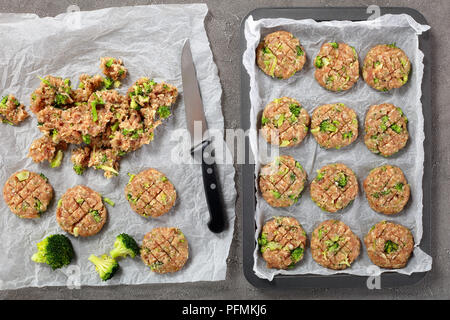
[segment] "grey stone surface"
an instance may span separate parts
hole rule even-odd
[[[253,287],[245,280],[242,270],[242,219],[238,200],[236,209],[237,215],[234,239],[228,259],[228,272],[226,281],[211,283],[207,282],[180,284],[101,287],[84,287],[80,290],[70,290],[64,287],[30,288],[0,292],[0,299],[178,299],[331,299],[335,298],[362,299],[450,299],[450,218],[448,202],[450,198],[450,152],[446,149],[450,136],[450,109],[448,105],[450,98],[450,34],[450,21],[448,17],[450,10],[450,0],[369,0],[342,0],[338,2],[329,0],[260,0],[208,0],[209,13],[205,23],[214,56],[219,69],[223,90],[223,110],[227,129],[239,127],[240,101],[239,97],[240,69],[240,59],[238,51],[240,21],[251,10],[261,7],[320,6],[367,6],[373,4],[381,6],[404,6],[416,9],[423,14],[431,26],[431,38],[433,49],[432,66],[432,115],[434,127],[431,142],[433,146],[432,164],[433,168],[432,246],[433,268],[422,282],[414,286],[391,289],[372,290],[364,289],[302,289],[277,291],[273,290],[260,290]],[[181,0],[177,1],[89,0],[46,0],[38,1],[16,0],[0,0],[0,12],[35,13],[41,16],[54,16],[65,11],[70,4],[76,4],[83,10],[90,10],[113,6],[144,4],[206,2]],[[240,190],[240,171],[238,167],[236,179],[238,191]]]

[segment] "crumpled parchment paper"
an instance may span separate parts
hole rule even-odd
[[[287,96],[297,99],[310,115],[315,108],[321,105],[331,103],[344,103],[358,114],[359,128],[359,136],[353,144],[339,150],[326,150],[320,148],[311,134],[298,146],[291,148],[280,148],[280,154],[287,154],[292,156],[303,165],[308,174],[308,183],[298,203],[288,208],[271,208],[257,192],[256,221],[257,229],[255,235],[255,240],[259,236],[263,224],[273,216],[284,215],[292,216],[298,219],[310,238],[312,232],[320,222],[330,219],[338,219],[346,223],[361,240],[361,254],[351,267],[342,271],[334,271],[321,267],[312,258],[310,248],[307,248],[304,259],[293,269],[286,271],[267,268],[258,248],[254,252],[254,271],[258,277],[272,280],[276,274],[315,274],[328,275],[338,273],[346,273],[356,275],[377,275],[389,270],[381,269],[373,265],[368,257],[363,242],[363,238],[374,224],[383,220],[390,220],[410,228],[414,236],[416,245],[413,255],[406,267],[394,271],[405,274],[431,270],[432,258],[418,247],[422,237],[422,185],[424,154],[423,144],[424,138],[424,128],[423,113],[421,101],[421,83],[423,75],[423,54],[419,49],[418,36],[429,29],[429,26],[421,25],[408,15],[384,15],[374,20],[361,22],[341,21],[317,22],[313,20],[269,19],[253,20],[252,15],[245,21],[245,35],[247,42],[247,48],[243,57],[243,63],[250,77],[251,128],[257,130],[257,123],[265,106],[275,98]],[[322,88],[315,80],[313,62],[322,44],[327,42],[343,42],[354,46],[359,56],[360,67],[369,49],[377,44],[394,43],[405,51],[412,63],[412,71],[408,84],[401,88],[388,93],[378,92],[367,85],[361,76],[357,84],[348,92],[334,93]],[[408,127],[410,138],[405,149],[390,158],[384,158],[369,151],[364,143],[364,123],[366,111],[372,104],[391,103],[402,108],[409,120]],[[304,69],[286,81],[271,78],[260,71],[255,62],[255,50],[260,40],[267,34],[281,29],[286,30],[299,38],[306,51],[307,59]],[[396,165],[402,169],[411,187],[411,198],[404,211],[397,215],[389,216],[377,213],[370,209],[362,189],[362,184],[371,169],[386,164]],[[360,191],[354,202],[344,210],[334,214],[325,212],[315,205],[309,195],[309,183],[316,177],[316,171],[325,165],[339,162],[344,163],[356,173],[359,183]],[[256,159],[255,174],[257,178],[261,165],[271,161],[261,147],[268,143],[255,130],[250,137],[251,147]]]
[[[224,131],[224,121],[221,109],[221,86],[203,22],[209,8],[202,4],[187,5],[167,5],[111,8],[94,11],[59,15],[54,18],[40,18],[33,14],[0,14],[0,86],[2,94],[13,93],[22,103],[29,105],[31,92],[40,85],[38,76],[52,75],[71,78],[76,87],[80,73],[101,74],[99,57],[110,56],[122,58],[129,71],[129,76],[119,91],[124,94],[129,86],[140,77],[145,76],[173,84],[179,89],[180,95],[172,116],[157,129],[152,143],[127,156],[121,161],[120,176],[109,180],[103,177],[101,170],[88,169],[82,177],[73,172],[68,151],[60,168],[51,169],[48,164],[34,164],[27,154],[32,141],[41,136],[33,115],[18,127],[0,124],[0,179],[2,186],[12,173],[23,168],[46,174],[55,191],[54,201],[48,210],[37,220],[22,220],[11,213],[2,197],[0,204],[0,290],[32,286],[99,285],[210,281],[224,280],[226,275],[226,261],[232,239],[235,214],[234,167],[230,165],[218,165],[229,226],[222,234],[213,234],[207,227],[209,216],[203,188],[201,166],[171,162],[172,154],[183,153],[184,144],[177,138],[173,137],[172,132],[186,127],[180,64],[181,52],[186,38],[190,39],[209,128]],[[84,184],[116,202],[115,208],[108,206],[109,218],[102,231],[95,236],[80,239],[69,236],[76,252],[76,258],[69,267],[53,271],[45,264],[36,264],[30,260],[38,242],[47,235],[64,232],[57,224],[55,216],[57,201],[67,189],[78,184]],[[190,257],[183,270],[173,274],[160,275],[152,272],[139,258],[120,260],[121,271],[108,282],[102,282],[88,259],[90,254],[100,255],[111,251],[116,236],[123,232],[129,233],[140,243],[146,233],[154,227],[175,226],[184,232],[189,243]],[[129,178],[127,172],[136,173],[151,166],[166,174],[177,190],[176,206],[168,214],[156,219],[145,219],[132,211],[124,195],[124,188]]]

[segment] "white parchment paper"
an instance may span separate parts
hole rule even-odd
[[[341,162],[350,167],[357,175],[360,188],[359,195],[351,205],[342,211],[334,214],[324,212],[314,204],[309,195],[310,189],[306,187],[298,203],[288,208],[271,208],[258,192],[257,196],[255,240],[257,239],[263,224],[273,216],[284,215],[292,216],[298,219],[310,237],[312,232],[319,223],[328,219],[338,219],[349,225],[362,241],[371,226],[382,220],[389,220],[404,225],[412,230],[416,245],[413,256],[406,267],[395,271],[404,274],[431,270],[432,259],[418,247],[422,237],[422,185],[424,154],[423,144],[424,138],[424,124],[421,97],[421,83],[423,75],[423,54],[419,49],[419,35],[429,29],[429,26],[421,25],[408,15],[385,15],[375,20],[359,22],[343,21],[317,22],[313,20],[265,19],[254,21],[252,15],[247,19],[245,25],[245,35],[247,42],[247,48],[243,57],[243,63],[250,77],[251,128],[256,130],[250,136],[251,147],[256,159],[255,174],[257,178],[261,164],[271,162],[260,147],[267,145],[263,137],[257,134],[257,124],[265,105],[276,98],[287,96],[297,99],[310,115],[315,108],[323,104],[334,103],[343,103],[354,109],[358,116],[359,126],[359,137],[352,145],[338,150],[326,150],[320,148],[310,133],[299,146],[291,148],[280,148],[280,154],[287,154],[292,156],[303,165],[308,174],[309,183],[316,177],[316,170],[327,164]],[[343,42],[355,47],[359,56],[360,66],[368,50],[377,44],[394,43],[405,51],[412,63],[412,71],[409,83],[403,87],[388,93],[378,92],[367,85],[361,77],[357,84],[348,92],[334,93],[322,88],[315,80],[313,62],[321,46],[327,42]],[[406,148],[393,157],[385,158],[371,153],[364,144],[363,134],[364,118],[369,105],[391,103],[402,108],[409,120],[408,127],[410,138]],[[273,79],[262,72],[255,63],[255,50],[260,40],[267,34],[281,29],[287,30],[299,38],[306,51],[307,62],[303,70],[286,81]],[[403,212],[394,216],[385,216],[370,209],[362,189],[362,182],[371,169],[385,164],[392,164],[402,168],[411,187],[411,199]],[[324,274],[347,273],[357,275],[376,275],[386,271],[373,265],[369,259],[362,243],[360,256],[349,269],[338,272],[321,267],[312,258],[309,246],[306,251],[304,259],[293,269],[286,271],[268,269],[257,248],[254,253],[254,271],[258,277],[272,280],[276,274]]]
[[[2,185],[13,172],[24,168],[45,174],[55,189],[55,199],[47,212],[39,219],[31,221],[20,219],[11,213],[2,198],[0,202],[0,290],[30,286],[134,284],[225,280],[226,261],[232,239],[235,213],[234,169],[232,165],[218,165],[229,226],[225,232],[215,235],[206,228],[209,216],[203,188],[201,169],[199,165],[180,164],[171,162],[171,153],[181,153],[183,147],[179,139],[173,139],[172,131],[186,127],[180,66],[181,51],[185,41],[189,37],[197,71],[209,128],[224,131],[224,121],[221,109],[221,85],[204,26],[204,19],[208,10],[205,4],[167,5],[113,8],[72,14],[61,14],[54,18],[41,18],[32,14],[0,14],[0,91],[5,94],[11,92],[27,105],[33,90],[39,86],[38,76],[52,75],[71,78],[74,85],[78,85],[78,76],[82,73],[99,74],[99,57],[104,56],[121,57],[129,71],[129,76],[120,91],[124,94],[128,87],[142,75],[173,84],[179,89],[180,95],[172,116],[156,131],[153,143],[127,156],[121,161],[120,176],[109,180],[104,178],[102,172],[90,169],[81,177],[73,172],[68,151],[60,168],[52,169],[46,164],[34,164],[27,154],[32,141],[41,135],[34,115],[19,127],[0,125],[0,181]],[[109,218],[102,231],[93,237],[80,239],[70,236],[77,256],[71,267],[52,272],[49,266],[33,263],[30,259],[36,248],[36,243],[48,235],[63,232],[55,221],[56,202],[67,189],[78,184],[84,184],[116,202],[115,208],[108,206]],[[139,243],[153,227],[178,226],[185,234],[189,243],[190,257],[184,268],[175,274],[159,275],[149,270],[139,258],[120,261],[121,271],[107,283],[101,282],[93,266],[87,259],[91,253],[98,255],[110,252],[116,235],[123,232],[130,233]],[[169,213],[157,219],[145,219],[133,212],[123,194],[128,172],[136,173],[150,166],[166,174],[177,190],[177,203]]]

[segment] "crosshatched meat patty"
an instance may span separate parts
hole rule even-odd
[[[358,136],[358,126],[357,115],[353,110],[342,103],[338,103],[336,104],[328,104],[317,107],[313,112],[311,124],[311,132],[320,146],[328,149],[333,148],[339,149],[348,145],[355,141]]]
[[[335,212],[348,206],[356,197],[358,193],[358,184],[356,176],[352,170],[345,165],[339,163],[325,166],[317,171],[317,175],[311,184],[310,191],[311,199],[322,209],[328,212]]]
[[[323,222],[313,231],[311,239],[311,250],[313,259],[319,264],[329,269],[340,270],[348,268],[360,254],[360,240],[345,223],[335,220],[328,220]]]
[[[295,161],[291,156],[284,155],[279,157],[272,162],[261,169],[259,180],[259,185],[263,197],[272,207],[286,207],[292,205],[298,201],[305,186],[307,179],[307,174],[299,162]]]
[[[292,217],[275,217],[263,226],[261,235],[258,241],[262,255],[267,264],[268,268],[284,269],[293,268],[303,257],[306,246],[307,238],[305,231],[296,219]]]
[[[394,44],[384,45],[378,45],[369,50],[365,58],[362,73],[363,73],[363,77],[367,84],[373,88],[382,91],[388,91],[394,88],[399,88],[407,83],[411,68],[411,64],[409,59],[403,50],[399,48]]]
[[[164,174],[154,169],[151,168],[141,172],[135,176],[132,175],[129,182],[125,188],[125,195],[132,209],[143,217],[158,217],[166,213],[174,206],[176,199],[176,191],[173,185]]]
[[[79,185],[72,188],[68,189],[58,202],[56,217],[58,223],[62,229],[76,237],[80,236],[85,237],[91,236],[97,234],[103,227],[107,219],[107,211],[102,201],[100,194],[85,186]]]
[[[6,182],[3,191],[4,200],[12,212],[21,218],[31,219],[40,217],[40,214],[46,211],[50,202],[53,197],[53,187],[48,183],[48,179],[44,175],[35,173],[27,170],[23,170],[13,174]]]
[[[264,109],[261,120],[261,134],[267,141],[269,143],[283,147],[290,147],[299,144],[306,136],[310,122],[310,118],[307,111],[301,105],[297,100],[287,97],[283,97],[270,102]]]
[[[272,77],[283,79],[289,78],[302,69],[306,61],[306,54],[298,39],[296,38],[290,33],[286,31],[278,31],[269,34],[261,41],[256,50],[256,62],[263,72]]]
[[[364,241],[370,260],[376,265],[383,268],[395,269],[405,267],[409,259],[414,248],[414,239],[412,234],[409,229],[399,224],[391,223],[393,222],[382,221],[373,226],[365,237]]]
[[[319,84],[326,89],[333,91],[343,91],[348,90],[359,80],[359,65],[358,56],[354,48],[344,43],[339,43],[333,42],[331,43],[325,43],[321,48],[314,62],[316,68],[315,77]]]
[[[169,228],[166,227],[162,228],[156,228],[145,235],[141,249],[141,257],[144,263],[151,268],[152,271],[161,274],[178,271],[183,268],[188,259],[189,255],[188,242],[181,230],[177,228],[171,227]]]
[[[401,169],[397,167],[389,165],[378,167],[372,170],[364,181],[364,188],[367,199],[371,208],[379,213],[390,214],[395,214],[401,212],[407,203],[410,197],[410,187]]]
[[[374,105],[370,107],[365,120],[365,143],[369,150],[373,152],[387,157],[393,155],[406,146],[409,136],[407,125],[408,120],[401,109],[391,104],[385,103],[386,104]]]

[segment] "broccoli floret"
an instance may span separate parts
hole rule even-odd
[[[74,251],[71,243],[69,239],[64,235],[60,234],[52,235],[47,237],[43,240],[37,244],[38,252],[33,255],[31,259],[35,262],[40,263],[45,263],[49,265],[53,270],[63,267],[69,264],[74,256]]]
[[[139,246],[133,238],[129,235],[125,233],[123,233],[117,236],[114,244],[114,248],[110,252],[111,257],[114,258],[130,256],[132,258],[136,257],[135,256],[140,254],[140,248]]]
[[[95,268],[99,275],[102,280],[105,281],[111,279],[118,270],[119,269],[119,265],[116,260],[105,254],[100,257],[98,257],[92,254],[89,258],[89,262],[90,260],[95,266]]]

